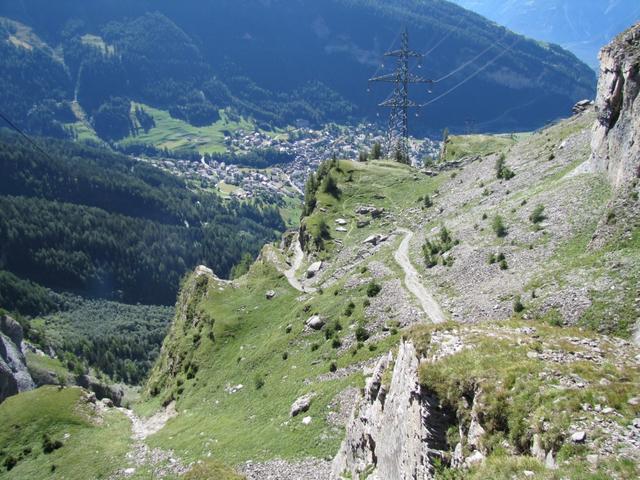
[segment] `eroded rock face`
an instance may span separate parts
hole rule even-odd
[[[618,189],[640,177],[640,23],[620,35],[610,44],[602,49],[600,55],[601,68],[596,103],[598,118],[593,130],[591,164],[597,170],[606,171],[614,188]]]
[[[442,441],[439,436],[443,426],[434,399],[421,389],[418,377],[419,358],[412,343],[404,341],[399,348],[393,371],[391,383],[387,388],[382,381],[384,371],[389,368],[392,361],[391,355],[381,358],[365,388],[364,396],[356,406],[352,417],[347,427],[346,437],[332,465],[331,479],[360,478],[361,473],[367,473],[369,479],[388,480],[422,480],[434,478],[430,459],[439,454]]]
[[[3,316],[0,320],[0,403],[8,397],[24,391],[32,390],[35,385],[31,376],[28,371],[25,359],[21,349],[23,334],[22,327],[13,319],[7,316]]]

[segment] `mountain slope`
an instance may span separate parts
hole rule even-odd
[[[138,161],[100,149],[84,147],[68,142],[47,141],[48,157],[35,151],[16,136],[5,133],[0,136],[0,202],[3,206],[0,216],[0,236],[2,240],[2,269],[57,290],[70,290],[88,296],[171,305],[181,277],[187,270],[206,260],[225,276],[245,253],[257,254],[256,240],[258,244],[275,237],[275,232],[284,230],[284,224],[276,209],[251,203],[225,202],[214,194],[191,188],[187,182]]]
[[[579,0],[538,0],[534,1],[514,0],[506,1],[484,0],[452,0],[457,4],[480,14],[519,33],[538,39],[558,44],[577,55],[582,60],[596,70],[598,66],[598,54],[601,48],[609,42],[620,32],[640,19],[640,6],[635,0],[613,0],[597,2],[587,2]]]
[[[202,268],[188,280],[179,302],[176,319],[149,382],[147,408],[174,401],[179,414],[148,442],[159,448],[173,447],[188,460],[211,456],[235,465],[253,479],[270,474],[282,479],[307,478],[353,478],[368,474],[373,478],[410,478],[415,466],[428,479],[436,470],[456,478],[508,478],[527,469],[536,478],[552,478],[548,465],[558,465],[558,475],[568,478],[596,478],[620,472],[624,479],[637,474],[638,459],[632,447],[639,439],[630,422],[640,412],[633,397],[639,374],[635,359],[640,352],[629,341],[597,335],[593,330],[629,337],[638,313],[633,286],[638,280],[637,224],[629,237],[621,225],[601,247],[586,247],[613,194],[603,174],[575,168],[589,163],[589,138],[595,115],[588,111],[532,135],[495,138],[493,148],[482,145],[483,154],[469,150],[432,177],[394,163],[327,162],[320,170],[314,204],[301,229],[308,253],[300,257],[295,236],[286,238],[279,249],[268,245],[249,273],[234,283],[221,282]],[[453,321],[430,327],[435,311],[416,297],[406,280],[414,268],[421,274],[421,283]],[[324,461],[342,436],[346,427],[346,440],[332,467]],[[426,434],[428,455],[418,455],[414,439]],[[406,240],[412,269],[396,260]],[[508,179],[497,179],[496,162],[516,173]],[[588,441],[576,447],[571,435],[586,428]],[[603,449],[621,454],[604,454],[592,467],[586,458]],[[525,386],[516,384],[524,371],[538,373]],[[466,138],[452,137],[450,148],[469,146]],[[608,421],[599,413],[605,404],[616,418]],[[495,218],[500,216],[506,229],[498,237]],[[349,422],[346,413],[355,404],[360,411]],[[466,474],[451,468],[466,462],[470,469]],[[541,424],[562,407],[563,417]],[[297,402],[303,412],[293,417],[290,411]],[[417,233],[413,239],[403,228]]]
[[[39,0],[22,0],[0,7],[0,13],[30,26],[53,47],[61,47],[67,72],[55,83],[56,101],[77,99],[103,138],[115,141],[127,136],[136,120],[129,116],[125,101],[132,100],[170,111],[171,115],[197,125],[209,125],[217,120],[220,108],[231,107],[235,113],[252,117],[263,127],[289,125],[300,119],[314,124],[376,118],[378,101],[387,97],[383,88],[368,94],[365,81],[379,69],[384,53],[404,24],[410,29],[413,48],[430,51],[422,72],[435,80],[450,75],[433,87],[433,99],[455,88],[455,93],[437,100],[426,110],[426,120],[414,122],[416,131],[434,133],[447,126],[456,130],[471,123],[479,130],[522,130],[534,128],[565,114],[578,99],[593,96],[594,74],[565,50],[527,40],[454,5],[440,0],[382,2],[361,0],[245,2],[188,2],[178,7],[174,2],[93,2],[89,5],[73,0],[68,0],[54,7]],[[46,129],[55,121],[64,123],[48,103],[37,128]],[[41,50],[18,51],[27,72]],[[6,59],[17,55],[8,30],[3,35],[3,48],[11,51]],[[26,112],[17,107],[8,113],[24,122]],[[419,101],[429,100],[429,95],[419,88],[416,96]],[[69,93],[69,84],[75,85],[73,99]],[[283,21],[290,27],[281,30]]]

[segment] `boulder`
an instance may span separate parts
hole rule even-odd
[[[199,276],[203,276],[215,277],[213,270],[203,265],[201,265],[195,268],[195,275],[199,277]]]
[[[35,388],[35,384],[28,370],[24,356],[21,349],[23,338],[23,330],[19,323],[7,316],[3,316],[0,320],[0,403],[9,396]]]
[[[269,300],[273,299],[276,295],[276,293],[274,290],[270,290],[265,293],[265,296],[268,301]]]
[[[358,220],[356,223],[356,227],[359,228],[364,228],[370,225],[370,220],[366,219],[364,220]]]
[[[363,244],[369,244],[375,246],[387,240],[389,236],[380,234],[376,234],[368,237],[363,241]]]
[[[318,274],[321,269],[323,264],[322,261],[318,261],[311,264],[308,268],[306,272],[306,274],[307,278],[311,278]]]
[[[549,469],[553,470],[557,469],[557,464],[552,450],[550,450],[547,454],[545,458],[545,467]]]
[[[290,412],[290,417],[294,417],[301,413],[308,411],[309,408],[314,395],[312,394],[307,394],[295,400],[291,407]]]
[[[544,459],[545,461],[546,453],[542,446],[540,435],[536,433],[533,437],[533,441],[531,449],[531,455],[543,463]]]
[[[116,406],[121,406],[121,402],[124,395],[122,388],[114,385],[109,385],[88,374],[78,375],[76,381],[78,385],[90,391],[95,393],[96,397],[101,400],[108,399]]]
[[[346,226],[348,223],[348,221],[342,218],[339,218],[335,220],[335,223],[341,226]]]
[[[21,325],[11,317],[5,315],[0,318],[0,331],[8,337],[16,346],[20,347],[22,343],[23,339],[23,329]]]
[[[469,467],[480,464],[485,460],[485,456],[479,451],[474,451],[470,456],[466,458],[465,463],[466,466]]]
[[[578,114],[583,112],[587,110],[590,106],[594,105],[594,101],[586,99],[584,100],[579,101],[573,106],[572,111],[574,114]]]
[[[319,315],[314,315],[308,319],[306,323],[307,326],[315,330],[320,330],[324,326],[325,322]]]
[[[348,229],[344,227],[340,226],[339,226],[334,229],[338,232],[344,233],[348,231]]]
[[[577,431],[571,435],[571,441],[574,443],[584,443],[586,439],[586,432],[584,431]]]

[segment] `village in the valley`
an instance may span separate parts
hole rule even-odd
[[[318,131],[307,127],[296,128],[284,133],[275,135],[271,132],[238,130],[225,135],[225,146],[228,152],[241,156],[250,152],[272,150],[289,157],[291,161],[263,169],[251,168],[230,164],[203,156],[199,161],[164,158],[149,158],[139,159],[193,182],[204,188],[213,188],[224,196],[242,199],[260,198],[266,196],[281,196],[298,197],[303,195],[305,181],[310,173],[314,172],[320,163],[335,156],[342,159],[358,160],[362,152],[367,153],[371,151],[375,143],[385,144],[384,130],[372,124],[362,124],[355,127],[329,125]],[[440,143],[429,139],[411,139],[411,157],[421,164],[430,159],[438,158],[440,151]]]

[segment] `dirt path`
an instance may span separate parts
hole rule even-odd
[[[394,256],[397,263],[401,266],[405,273],[405,284],[407,289],[418,299],[421,306],[424,311],[433,323],[441,323],[447,320],[439,305],[427,289],[423,285],[420,280],[420,276],[411,262],[409,256],[409,246],[414,233],[406,229],[399,228],[398,232],[406,234]]]
[[[170,451],[157,448],[152,449],[144,442],[147,437],[161,430],[169,419],[177,414],[174,403],[146,419],[139,418],[132,410],[122,408],[117,409],[131,420],[131,437],[133,441],[131,449],[127,455],[128,466],[119,470],[110,480],[121,480],[132,476],[140,470],[150,472],[156,478],[172,477],[182,475],[188,471],[190,466],[184,464]]]
[[[301,247],[297,234],[293,241],[294,255],[293,262],[290,268],[283,272],[291,286],[298,291],[305,293],[314,293],[317,289],[309,287],[305,287],[299,280],[296,275],[302,264],[304,259],[304,253]]]

